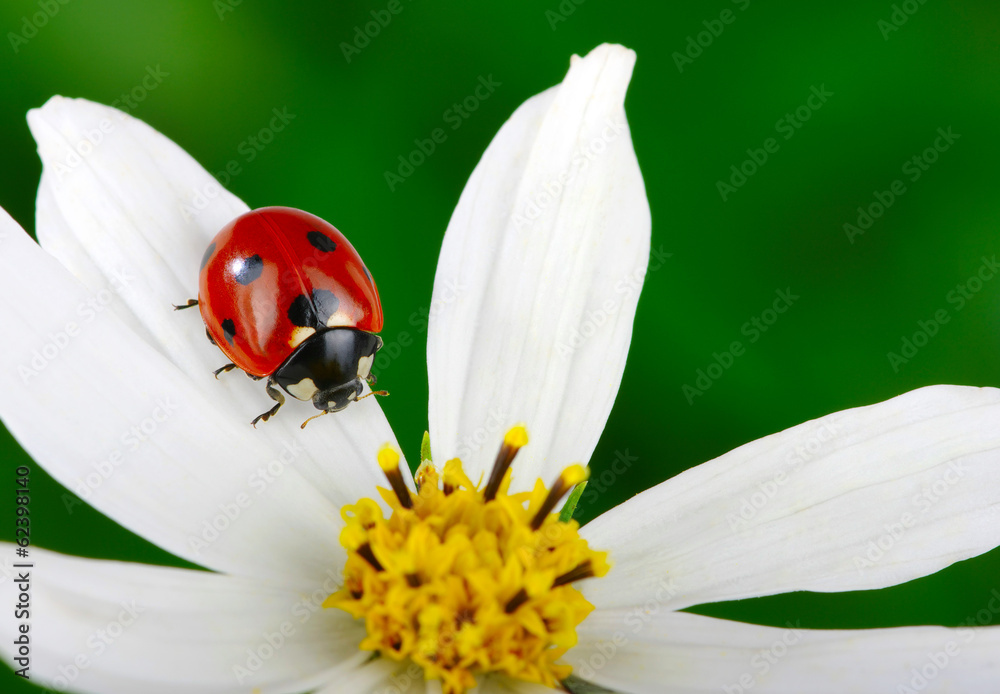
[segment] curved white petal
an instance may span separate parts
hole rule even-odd
[[[203,565],[231,573],[308,582],[340,568],[345,557],[338,540],[341,505],[372,495],[381,475],[372,459],[380,443],[392,437],[382,414],[371,398],[299,430],[299,418],[288,411],[253,430],[246,412],[233,412],[192,384],[192,379],[109,312],[91,308],[95,298],[32,240],[1,210],[0,230],[7,233],[0,256],[0,359],[0,417],[26,450],[59,481],[114,520],[177,555]]]
[[[784,628],[764,627],[682,613],[662,611],[650,614],[628,610],[597,610],[578,628],[579,643],[563,660],[574,667],[574,675],[617,692],[632,694],[745,694],[819,694],[920,692],[924,694],[952,694],[991,691],[1000,677],[1000,627],[974,628],[913,627],[843,631],[808,630],[792,624]],[[992,597],[993,616],[1000,614],[1000,597]]]
[[[516,422],[526,422],[532,441],[519,455],[514,472],[516,488],[529,489],[537,477],[553,477],[569,463],[589,460],[617,394],[630,341],[633,318],[646,267],[650,240],[649,207],[622,105],[636,55],[622,46],[602,45],[583,59],[575,58],[563,83],[525,102],[499,131],[471,176],[448,227],[435,276],[428,341],[429,422],[434,460],[462,457],[473,481],[490,467],[505,430]]]
[[[354,694],[388,694],[394,691],[393,686],[401,693],[412,694],[421,694],[424,690],[422,668],[414,679],[407,675],[407,667],[384,658],[380,658],[366,663],[348,673],[340,673],[321,688],[316,690],[313,694],[340,694],[345,691]]]
[[[208,243],[221,227],[249,208],[221,185],[178,145],[143,122],[113,108],[88,101],[56,96],[27,116],[43,165],[37,208],[37,233],[40,243],[90,290],[88,311],[111,312],[191,378],[192,384],[243,419],[250,419],[272,406],[260,384],[230,373],[217,382],[210,373],[226,362],[221,352],[205,340],[204,326],[196,310],[178,313],[171,307],[197,295],[199,265]],[[366,399],[365,406],[313,425],[304,439],[326,450],[301,468],[321,487],[329,486],[328,451],[351,453],[368,465],[379,445],[394,438],[374,397]],[[283,416],[271,421],[266,436],[279,428],[282,440],[296,435],[298,423],[316,412],[309,405],[291,402]],[[366,483],[364,494],[373,493]]]
[[[672,609],[703,603],[801,590],[828,592],[881,588],[931,574],[953,563],[992,550],[1000,541],[1000,391],[990,388],[935,386],[914,391],[882,403],[836,413],[757,440],[645,491],[585,526],[581,532],[594,547],[610,549],[613,568],[607,577],[580,584],[585,595],[600,608],[642,604],[651,600]]]
[[[110,287],[118,295],[109,308],[133,326],[173,362],[188,372],[206,368],[203,349],[195,349],[190,322],[179,320],[170,305],[196,296],[200,261],[211,238],[229,221],[248,210],[248,206],[223,188],[197,162],[173,142],[143,122],[113,108],[88,101],[55,96],[42,107],[29,112],[28,120],[43,166],[37,209],[37,233],[41,246],[55,256],[94,293]]]
[[[337,586],[331,581],[300,592],[269,586],[266,582],[210,573],[117,562],[85,560],[32,548],[30,556],[30,631],[32,680],[62,690],[107,694],[164,693],[244,694],[252,690],[273,694],[299,692],[355,670],[369,656],[358,649],[364,627],[342,611],[320,608],[320,603]],[[13,645],[19,621],[8,611],[2,620],[0,649],[7,664],[13,663]],[[0,595],[6,605],[15,605],[19,591],[17,573],[0,581]],[[12,544],[0,544],[4,556],[14,553]]]

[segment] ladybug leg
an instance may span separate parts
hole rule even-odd
[[[284,404],[285,400],[284,395],[274,387],[274,382],[273,377],[268,379],[265,389],[267,393],[277,404],[268,411],[258,416],[252,420],[252,424],[256,429],[256,424],[260,421],[266,421],[277,412],[280,407]]]
[[[197,299],[189,299],[186,304],[180,305],[173,305],[174,310],[180,310],[193,307],[198,306],[199,303]]]
[[[213,372],[217,380],[220,373],[225,373],[230,371],[236,368],[235,363],[229,363]]]
[[[215,340],[212,336],[207,327],[206,326],[205,333],[207,338],[212,345],[216,345],[217,347],[217,344]]]

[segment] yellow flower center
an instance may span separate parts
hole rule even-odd
[[[481,490],[466,477],[459,459],[449,460],[440,473],[426,460],[415,476],[419,491],[414,495],[404,484],[397,453],[387,446],[379,452],[378,460],[393,489],[378,490],[393,512],[387,520],[376,501],[367,498],[341,509],[346,525],[339,538],[347,551],[344,588],[328,597],[323,607],[336,607],[365,620],[367,635],[359,647],[399,661],[408,658],[424,668],[426,679],[441,679],[444,694],[460,694],[476,686],[475,673],[500,672],[515,678],[555,687],[572,672],[570,666],[555,663],[576,641],[576,628],[594,608],[570,583],[608,572],[606,553],[593,551],[579,534],[576,521],[562,521],[553,509],[564,495],[588,476],[580,464],[566,468],[549,491],[539,479],[531,492],[509,494],[510,465],[519,448],[527,444],[527,432],[518,425],[507,434],[488,482]]]

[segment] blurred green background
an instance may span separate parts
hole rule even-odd
[[[132,113],[168,135],[214,173],[236,159],[242,171],[224,184],[254,207],[277,204],[305,208],[344,228],[378,278],[389,341],[406,331],[415,342],[378,374],[394,393],[381,404],[412,461],[426,423],[425,335],[409,318],[428,304],[440,240],[464,183],[493,135],[521,101],[562,80],[570,57],[605,41],[626,44],[639,55],[626,106],[652,209],[654,248],[671,255],[647,277],[621,393],[591,465],[598,481],[621,450],[640,460],[623,475],[604,474],[604,493],[579,509],[587,520],[645,488],[751,440],[833,411],[883,400],[929,383],[1000,385],[1000,279],[983,284],[961,307],[948,297],[1000,249],[1000,130],[1000,8],[990,0],[916,3],[819,3],[712,0],[672,3],[594,0],[488,3],[401,0],[402,11],[347,60],[343,49],[388,2],[257,2],[234,0],[150,0],[143,2],[53,1],[0,3],[0,144],[0,204],[30,231],[40,167],[24,114],[56,93],[109,103],[133,93]],[[778,625],[849,627],[963,623],[986,605],[1000,573],[1000,552],[995,551],[920,581],[885,591],[829,595],[799,594],[699,608],[701,612]],[[74,554],[176,565],[177,560],[85,507],[67,515],[60,487],[35,467],[32,544]],[[446,109],[472,93],[481,75],[501,84],[394,192],[383,175],[442,123]],[[693,403],[681,390],[736,339],[747,351]],[[951,319],[906,363],[893,366],[887,357],[941,308]],[[907,188],[868,230],[851,238],[844,228],[899,178]],[[784,288],[801,298],[754,342],[742,326],[764,312]],[[273,108],[287,108],[296,118],[251,160],[246,141],[268,123]],[[771,137],[778,147],[739,187],[724,196],[718,186]],[[903,165],[933,146],[939,127],[961,136],[933,161]],[[7,471],[30,460],[4,430],[0,442]],[[27,41],[34,18],[49,5],[58,9]],[[136,90],[150,70],[161,75],[154,90]],[[808,106],[812,88],[831,94]],[[13,522],[3,522],[0,537],[11,539]]]

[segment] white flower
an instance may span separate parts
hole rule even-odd
[[[0,416],[27,451],[59,481],[126,528],[212,573],[73,558],[30,547],[30,673],[32,681],[83,692],[441,692],[440,681],[424,682],[421,670],[358,649],[366,627],[341,610],[319,607],[343,582],[340,509],[385,485],[374,455],[393,434],[373,397],[300,431],[292,405],[255,431],[247,422],[269,404],[259,385],[240,378],[212,379],[221,354],[205,340],[198,316],[174,313],[170,304],[191,295],[204,246],[220,227],[247,209],[172,142],[139,121],[88,101],[55,98],[28,116],[44,165],[38,201],[38,246],[5,214],[0,215],[0,318]],[[863,631],[820,631],[752,626],[677,611],[692,605],[800,590],[828,592],[880,588],[916,579],[1000,544],[1000,391],[939,385],[804,424],[751,443],[656,486],[603,515],[580,531],[593,548],[610,551],[611,572],[577,584],[595,609],[577,630],[579,643],[561,659],[575,669],[570,686],[579,691],[658,692],[986,692],[1000,678],[1000,629],[917,627]],[[430,383],[429,422],[435,462],[461,457],[472,479],[488,470],[506,427],[523,420],[533,436],[514,463],[513,489],[529,490],[537,477],[551,482],[568,463],[589,460],[618,391],[649,247],[650,215],[622,104],[635,56],[621,47],[603,46],[573,64],[564,83],[527,101],[503,127],[474,171],[448,228],[437,271],[428,348]],[[4,544],[0,651],[16,669],[19,585],[13,545]],[[479,676],[478,692],[543,692],[548,688],[496,675]],[[1000,593],[984,597],[984,610],[1000,614]]]

